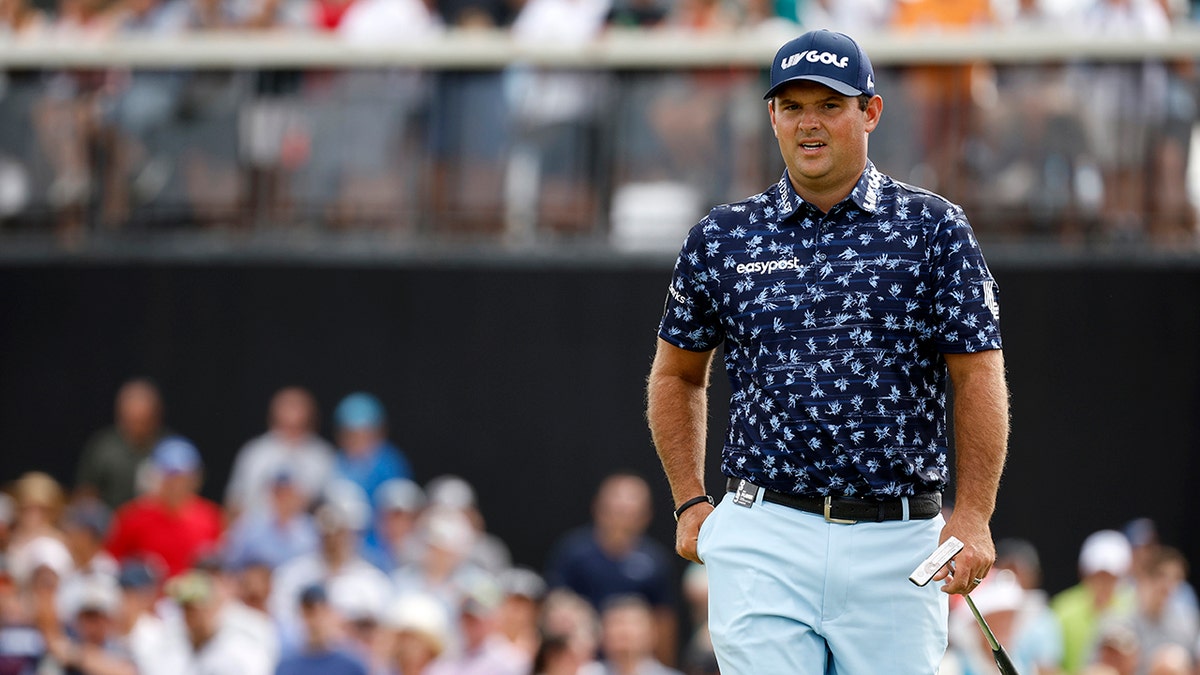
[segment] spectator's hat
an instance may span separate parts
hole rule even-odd
[[[35,538],[9,552],[9,564],[13,579],[23,586],[33,580],[34,573],[43,568],[49,569],[61,580],[73,569],[74,565],[71,555],[65,545],[59,539],[44,535]]]
[[[1129,570],[1132,560],[1131,548],[1128,539],[1121,533],[1114,530],[1102,530],[1089,535],[1082,546],[1079,559],[1080,573],[1086,576],[1098,572],[1106,572],[1119,577],[1124,576]]]
[[[155,587],[159,577],[148,564],[140,560],[127,560],[121,564],[118,574],[117,581],[120,588],[128,590],[143,590]]]
[[[160,471],[168,474],[193,472],[199,469],[201,465],[201,458],[198,450],[191,442],[180,436],[172,436],[161,441],[155,448],[152,455],[152,461],[155,468]]]
[[[418,511],[425,506],[426,498],[425,493],[419,485],[412,480],[401,478],[394,478],[386,481],[377,487],[374,494],[374,498],[377,510],[381,512],[401,511],[411,513]]]
[[[422,593],[404,595],[396,599],[384,614],[384,624],[394,631],[411,633],[422,639],[436,655],[446,650],[451,634],[450,622],[443,604],[431,596]]]
[[[107,616],[115,613],[119,606],[120,598],[117,585],[111,577],[95,575],[86,579],[75,606],[75,614],[78,615],[87,612],[102,614]]]
[[[313,607],[317,605],[323,605],[328,603],[328,594],[323,584],[319,583],[313,583],[303,588],[300,593],[299,598],[299,602],[302,607]]]
[[[338,404],[334,415],[337,426],[342,429],[360,429],[380,427],[385,423],[386,419],[383,406],[375,396],[364,392],[356,392],[347,396]]]
[[[431,479],[426,486],[426,493],[431,504],[437,506],[442,506],[460,510],[474,507],[476,503],[475,491],[469,482],[457,475],[445,474]]]
[[[523,567],[514,567],[501,572],[498,577],[498,581],[506,596],[524,598],[536,602],[542,601],[547,591],[547,585],[543,578],[535,571]]]
[[[193,570],[170,580],[167,584],[165,590],[166,594],[181,605],[208,604],[215,596],[215,587],[211,575],[205,572]]]
[[[985,580],[971,595],[979,612],[984,615],[988,615],[1006,611],[1017,611],[1021,606],[1024,599],[1024,591],[1014,573],[1008,570],[999,570],[988,576]]]
[[[362,531],[369,525],[371,516],[371,506],[363,489],[357,484],[347,479],[334,479],[326,488],[323,502],[314,513],[319,532],[323,534],[330,534],[347,530]]]
[[[813,81],[824,85],[845,96],[875,95],[875,87],[872,64],[866,54],[852,38],[844,34],[822,29],[808,32],[784,44],[777,52],[772,63],[770,86],[763,99],[770,99],[783,84],[799,80]]]
[[[346,621],[358,624],[366,623],[375,624],[383,613],[386,596],[381,595],[377,586],[355,576],[344,576],[333,579],[327,590],[330,604]]]

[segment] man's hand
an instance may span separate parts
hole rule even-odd
[[[964,549],[932,577],[934,581],[948,580],[942,587],[942,591],[949,594],[965,594],[975,589],[980,581],[986,577],[996,559],[995,547],[987,521],[971,517],[967,514],[955,511],[941,533],[940,541],[944,541],[953,535],[964,543]]]
[[[697,541],[701,525],[714,510],[712,505],[705,503],[701,503],[686,510],[679,518],[676,530],[676,551],[679,555],[687,560],[703,564],[697,554]]]

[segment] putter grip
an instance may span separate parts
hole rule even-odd
[[[1019,675],[1019,674],[1003,647],[998,647],[993,653],[994,659],[1001,675]]]
[[[918,586],[925,586],[940,569],[964,548],[964,544],[955,537],[951,536],[944,542],[927,558],[917,567],[909,577],[910,582]]]

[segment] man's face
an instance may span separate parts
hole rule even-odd
[[[863,171],[867,160],[867,135],[877,126],[882,109],[882,99],[873,96],[865,111],[861,109],[857,97],[844,96],[822,84],[806,81],[797,81],[781,88],[769,104],[771,123],[792,182],[800,194],[807,199],[809,195],[825,195],[851,189]]]

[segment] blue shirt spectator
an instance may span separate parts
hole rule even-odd
[[[339,474],[360,486],[368,497],[373,496],[379,486],[390,479],[399,478],[412,478],[412,471],[406,456],[386,439],[386,418],[383,406],[376,397],[367,393],[357,392],[349,395],[340,402],[335,412],[339,450],[336,460],[336,467]]]

